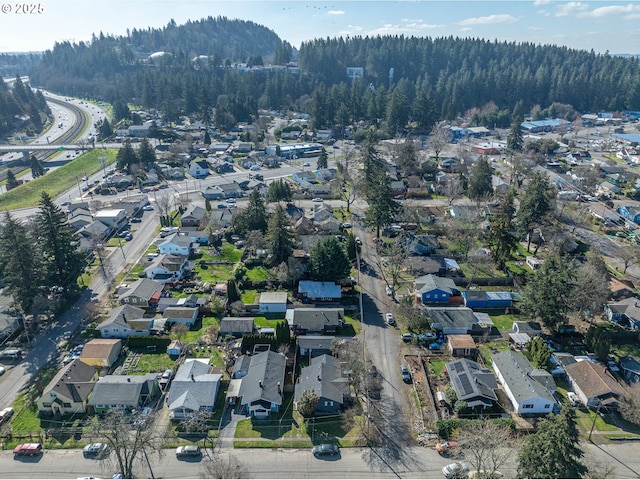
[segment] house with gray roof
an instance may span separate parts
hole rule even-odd
[[[245,412],[256,418],[268,418],[272,412],[278,412],[283,402],[283,388],[285,376],[286,359],[284,355],[269,350],[249,357],[247,370],[239,388],[238,399],[240,405]],[[247,360],[246,355],[238,358],[237,363],[243,364]]]
[[[145,336],[150,334],[150,325],[152,321],[150,318],[144,318],[145,310],[141,308],[130,305],[123,305],[110,311],[106,320],[98,325],[97,328],[101,333],[102,338],[127,338],[131,336]]]
[[[305,356],[309,358],[317,357],[323,355],[330,355],[332,350],[333,343],[336,338],[335,336],[317,335],[300,335],[296,337],[297,345],[301,356]]]
[[[261,292],[258,303],[260,313],[282,313],[286,312],[287,299],[288,295],[287,292]]]
[[[640,300],[634,297],[620,300],[621,301],[607,303],[604,308],[605,314],[609,320],[631,330],[640,330]]]
[[[220,384],[221,374],[213,373],[208,359],[196,359],[192,358],[185,361],[178,370],[172,382],[167,399],[167,403],[171,418],[177,420],[183,420],[192,418],[200,412],[210,413],[214,411],[215,402]]]
[[[344,324],[344,308],[297,308],[295,309],[287,309],[285,317],[291,329],[298,335],[305,335],[309,333],[322,334],[335,334]]]
[[[146,277],[163,284],[170,282],[175,282],[182,279],[189,264],[186,256],[167,254],[163,254],[151,259],[149,264],[144,270]]]
[[[470,408],[489,408],[498,400],[495,391],[498,387],[496,379],[492,371],[482,367],[475,361],[464,358],[449,362],[445,365],[450,379],[451,385],[455,391],[458,399],[467,402]]]
[[[190,236],[182,235],[178,232],[167,236],[158,246],[160,254],[171,254],[184,256],[188,257],[192,253],[193,247],[192,248],[193,242]]]
[[[406,233],[402,241],[405,251],[412,255],[424,256],[425,255],[430,255],[436,252],[436,250],[440,248],[440,245],[437,236],[433,235],[416,235],[412,233]]]
[[[96,413],[105,413],[111,409],[126,410],[130,411],[142,407],[149,400],[156,396],[158,389],[158,377],[156,373],[150,373],[145,375],[108,375],[100,378],[95,385],[90,399],[88,403]]]
[[[244,335],[251,334],[255,331],[254,317],[223,317],[220,323],[220,327],[218,331],[220,337],[224,338],[225,336],[230,335],[237,338],[241,338]]]
[[[178,307],[198,307],[206,305],[206,299],[198,297],[194,294],[191,294],[186,297],[181,298],[169,297],[163,297],[158,301],[157,310],[158,312],[163,313],[166,308],[175,306]]]
[[[194,325],[198,317],[199,309],[195,307],[177,306],[172,306],[166,308],[163,313],[163,316],[168,322],[184,324],[190,327]]]
[[[298,382],[295,387],[294,404],[296,408],[305,391],[314,392],[319,399],[314,413],[316,415],[339,414],[342,407],[349,399],[350,391],[348,378],[343,375],[338,361],[335,357],[328,355],[323,355],[313,358],[310,365],[302,369]]]
[[[36,401],[39,413],[47,415],[68,415],[86,412],[88,399],[98,378],[98,370],[93,366],[87,365],[78,358],[61,368],[55,376],[44,389],[41,395]]]
[[[425,304],[442,303],[449,303],[451,297],[460,297],[460,291],[452,279],[429,274],[416,278],[414,281],[415,297]]]
[[[492,367],[512,404],[515,413],[522,415],[541,415],[552,413],[556,407],[556,402],[553,396],[556,386],[550,373],[540,369],[535,369],[522,353],[507,350],[492,355]]]
[[[119,290],[118,298],[120,303],[127,304],[144,308],[157,305],[160,298],[163,287],[160,283],[151,279],[142,278],[129,285],[126,289]]]
[[[456,334],[483,334],[483,328],[477,314],[471,309],[464,307],[449,307],[440,306],[436,307],[425,307],[424,310],[431,321],[433,329],[441,332],[445,335]]]
[[[182,215],[180,220],[182,227],[199,227],[206,216],[207,212],[205,208],[191,204],[187,209]]]

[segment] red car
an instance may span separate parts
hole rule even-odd
[[[446,441],[444,442],[440,442],[436,444],[436,449],[438,453],[448,453],[449,449],[454,448],[458,446],[458,443],[453,441]]]

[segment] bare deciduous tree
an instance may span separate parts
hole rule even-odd
[[[236,479],[251,478],[249,471],[235,456],[229,454],[225,455],[218,453],[203,461],[204,473],[202,474],[202,478],[211,479]]]
[[[620,412],[624,419],[637,425],[640,425],[640,383],[637,382],[627,389],[627,398],[621,403]]]
[[[171,327],[171,337],[174,339],[182,341],[185,337],[189,331],[189,327],[185,324],[181,323],[177,323]]]

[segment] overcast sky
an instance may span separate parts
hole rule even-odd
[[[599,52],[640,54],[640,1],[589,1],[518,0],[486,1],[472,0],[328,1],[324,2],[260,0],[194,0],[50,0],[42,2],[44,13],[18,14],[16,2],[1,0],[0,27],[0,52],[40,51],[52,48],[56,41],[89,41],[93,33],[125,35],[128,29],[165,26],[172,18],[179,24],[209,16],[223,16],[253,21],[272,30],[280,37],[298,48],[303,41],[318,37],[395,35],[443,37],[448,35],[509,41],[564,45],[573,48],[592,50]]]

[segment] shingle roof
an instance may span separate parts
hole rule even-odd
[[[578,386],[587,398],[600,397],[612,393],[618,396],[625,396],[625,392],[602,364],[596,364],[589,361],[581,361],[564,366],[565,371]]]
[[[252,333],[255,327],[254,324],[254,318],[252,317],[248,318],[244,317],[224,317],[221,321],[219,331],[221,333],[229,333],[233,332],[248,333]]]
[[[285,315],[290,326],[297,326],[308,330],[321,331],[328,327],[335,327],[340,326],[344,318],[344,309],[340,308],[298,308],[294,309],[289,309]]]
[[[93,339],[88,342],[84,346],[81,354],[80,359],[85,359],[96,358],[105,359],[109,357],[114,348],[115,348],[122,343],[120,339]]]
[[[96,368],[83,363],[78,359],[76,359],[61,369],[45,388],[42,393],[55,392],[76,402],[85,401],[93,389],[95,383],[93,379],[96,374]]]
[[[131,296],[135,296],[149,300],[157,292],[162,292],[163,287],[160,283],[150,279],[143,278],[136,281],[120,294],[118,298],[121,300],[124,298]]]
[[[259,303],[287,303],[287,292],[261,292],[259,299]]]
[[[246,376],[242,378],[242,383],[239,396],[242,397],[242,404],[249,404],[261,400],[280,405],[282,404],[282,396],[285,372],[286,360],[286,356],[271,351],[267,351],[251,356],[248,370]]]
[[[178,232],[170,235],[165,238],[159,245],[165,245],[172,244],[183,247],[190,247],[193,242],[190,236],[182,235]]]
[[[145,313],[144,309],[126,304],[111,310],[109,313],[108,319],[98,325],[97,329],[100,329],[108,326],[114,324],[129,328],[134,328],[131,322],[142,319]],[[148,318],[146,321],[149,322]]]
[[[137,407],[140,396],[144,393],[149,393],[153,384],[156,380],[156,373],[152,373],[142,376],[108,375],[99,379],[96,383],[94,387],[93,393],[89,401],[89,405],[112,405]]]
[[[453,280],[449,278],[440,277],[430,274],[415,278],[415,286],[417,293],[423,293],[438,289],[452,294],[458,290]]]
[[[298,292],[305,294],[310,298],[341,298],[341,287],[333,282],[302,281],[299,282]]]
[[[333,401],[342,404],[344,400],[344,395],[349,394],[349,387],[348,378],[343,377],[338,361],[335,357],[328,355],[322,355],[311,360],[311,365],[302,369],[298,384],[295,389],[295,402],[299,400],[305,390],[315,392],[318,397]]]
[[[465,358],[446,363],[446,368],[452,385],[459,400],[467,401],[471,408],[482,405],[491,406],[492,402],[497,401],[495,391],[497,388],[497,382],[493,374],[490,370],[481,367],[477,362]]]
[[[168,406],[170,410],[182,407],[197,411],[202,407],[214,407],[216,396],[218,388],[222,375],[218,374],[210,373],[211,368],[207,359],[187,359],[184,363],[178,370],[174,379],[172,382],[167,401]]]
[[[502,375],[510,390],[516,399],[518,403],[536,397],[541,397],[551,401],[555,401],[550,391],[541,383],[531,375],[534,369],[524,355],[518,352],[507,350],[492,355],[492,360],[495,365]]]

